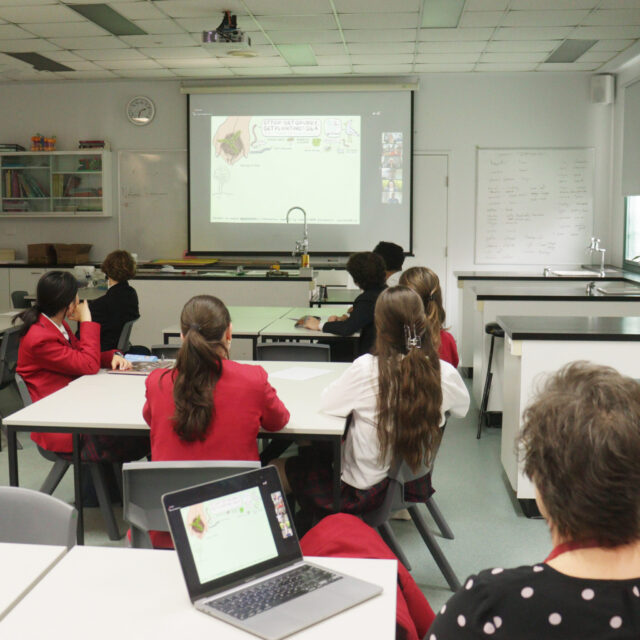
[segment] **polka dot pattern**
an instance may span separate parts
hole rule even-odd
[[[444,604],[441,609],[440,612],[440,614],[444,614],[446,612],[447,606],[448,605]]]
[[[621,627],[623,622],[621,617],[619,616],[614,616],[610,619],[609,623],[612,629],[618,629]]]
[[[537,565],[533,567],[533,571],[537,573],[540,572],[542,572],[544,569],[545,568],[539,565]]]
[[[492,575],[497,575],[503,572],[504,570],[501,568],[493,568],[491,572]]]
[[[473,587],[474,581],[473,583],[473,579],[469,579],[465,585],[465,589],[468,590],[469,590]]]
[[[640,588],[639,590],[638,586],[634,586],[632,590],[632,591],[635,596],[640,598]]]
[[[562,617],[559,613],[555,612],[549,615],[548,620],[550,624],[555,626],[559,625],[562,621]]]
[[[527,586],[522,589],[520,593],[522,598],[527,599],[533,596],[535,590],[531,587]]]
[[[437,638],[435,634],[431,634],[429,637],[429,640],[437,640]]]
[[[493,618],[493,622],[496,628],[497,629],[501,627],[502,625],[502,618],[497,616],[496,616]]]
[[[491,622],[487,622],[483,627],[483,632],[488,635],[495,633],[495,627]]]
[[[466,624],[466,619],[464,615],[459,615],[457,618],[457,622],[460,627],[464,627]]]
[[[595,593],[593,589],[587,588],[588,589],[584,589],[581,593],[581,597],[585,600],[589,601],[593,599],[595,595]]]

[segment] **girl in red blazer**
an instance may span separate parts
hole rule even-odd
[[[458,368],[459,359],[456,342],[452,334],[444,329],[446,315],[442,302],[442,294],[439,279],[435,272],[425,267],[413,267],[404,271],[400,277],[399,284],[410,288],[417,292],[422,299],[430,329],[431,339],[437,350],[440,359],[450,363],[453,367]]]
[[[23,332],[19,348],[16,372],[24,379],[32,400],[36,401],[62,388],[80,376],[97,373],[101,366],[123,369],[129,368],[130,364],[115,350],[100,352],[100,325],[92,321],[90,311],[86,302],[79,302],[77,292],[79,286],[71,273],[59,271],[51,271],[44,274],[38,282],[35,305],[16,316],[23,321]],[[139,445],[140,438],[116,438],[102,436],[93,440],[83,439],[82,455],[84,460],[109,459],[119,460],[129,444]],[[41,448],[64,454],[72,453],[72,438],[71,434],[32,433],[31,437]],[[79,325],[79,339],[73,333],[64,318],[77,321]],[[125,454],[124,459],[133,459],[145,455],[143,451],[132,458]],[[111,456],[108,451],[111,445],[119,452]],[[101,446],[94,446],[99,441]]]

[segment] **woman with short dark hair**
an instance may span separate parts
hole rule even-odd
[[[552,376],[536,399],[525,412],[520,443],[524,453],[524,470],[536,486],[536,501],[549,526],[554,549],[544,562],[519,568],[486,570],[469,578],[462,589],[442,608],[428,634],[433,640],[495,638],[580,640],[589,639],[636,639],[640,637],[640,384],[610,368],[585,362],[576,362],[568,365]]]

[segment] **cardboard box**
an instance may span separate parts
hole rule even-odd
[[[27,245],[28,253],[28,263],[42,265],[52,265],[56,264],[56,253],[53,244],[45,243],[39,243],[37,244],[31,244]]]
[[[89,254],[92,244],[56,244],[54,245],[57,258],[57,264],[61,265],[82,264],[89,262]]]

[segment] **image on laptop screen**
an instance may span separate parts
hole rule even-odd
[[[180,509],[193,559],[200,583],[205,583],[276,557],[278,553],[260,491],[257,486],[186,507]]]

